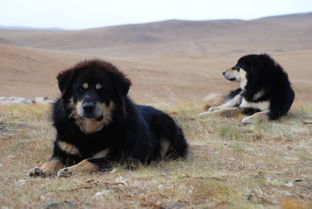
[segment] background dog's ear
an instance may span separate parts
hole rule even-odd
[[[116,74],[115,77],[115,82],[118,90],[122,96],[128,95],[127,94],[131,85],[131,80],[126,77],[126,75],[122,74]]]
[[[64,96],[68,90],[69,87],[74,73],[74,70],[70,69],[71,70],[66,70],[61,72],[61,73],[58,74],[57,78],[58,82],[58,86],[62,94],[62,96]]]

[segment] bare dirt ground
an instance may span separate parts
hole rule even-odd
[[[209,93],[225,93],[231,89],[236,88],[238,84],[227,81],[222,77],[221,73],[226,69],[234,65],[239,57],[243,56],[242,54],[206,56],[196,57],[189,56],[155,57],[138,57],[124,58],[93,56],[88,56],[77,54],[55,51],[50,51],[25,48],[0,44],[0,57],[1,69],[0,74],[1,78],[0,89],[0,96],[23,96],[27,97],[46,96],[54,98],[59,95],[57,87],[56,78],[57,73],[72,66],[78,62],[87,59],[98,58],[112,62],[129,76],[133,83],[130,94],[134,99],[140,102],[175,103],[182,101],[190,103],[195,102],[201,102],[203,97]],[[311,92],[312,88],[312,72],[310,68],[312,61],[312,51],[300,51],[296,52],[288,52],[270,53],[279,62],[280,62],[289,75],[297,94],[296,101],[312,101],[312,96]]]

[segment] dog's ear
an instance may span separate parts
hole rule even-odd
[[[61,91],[63,97],[67,92],[68,91],[70,84],[71,86],[71,82],[73,77],[74,71],[73,69],[68,69],[70,70],[66,70],[59,73],[57,77],[59,90]]]
[[[117,73],[119,74],[115,74],[115,82],[118,92],[119,90],[120,95],[124,96],[127,95],[128,92],[131,85],[131,80],[126,77],[127,76],[122,73]]]

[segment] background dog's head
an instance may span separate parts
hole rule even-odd
[[[245,89],[247,83],[253,84],[252,83],[259,85],[260,84],[259,82],[266,80],[265,76],[270,76],[267,74],[271,74],[272,77],[276,68],[281,68],[269,55],[265,54],[255,55],[257,54],[250,54],[252,55],[247,55],[242,57],[237,61],[236,65],[229,69],[224,72],[223,71],[223,76],[227,79],[231,81],[235,81],[240,82],[241,89]]]
[[[232,68],[228,69],[222,73],[225,78],[231,81],[235,81],[240,82],[241,80],[240,70],[239,66],[233,66]]]
[[[227,79],[231,81],[240,82],[240,87],[243,91],[244,90],[246,85],[247,85],[247,81],[246,72],[244,68],[237,63],[236,65],[229,69],[223,72],[223,76]]]
[[[63,100],[67,102],[71,112],[70,117],[75,118],[76,122],[84,132],[88,133],[100,130],[105,125],[112,121],[112,111],[114,110],[116,102],[120,100],[123,97],[127,95],[131,82],[126,76],[110,63],[98,60],[91,60],[82,62],[67,70],[62,72],[57,76],[59,89],[61,90]]]

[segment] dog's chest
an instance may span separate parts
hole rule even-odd
[[[76,124],[80,127],[81,131],[87,134],[89,133],[93,133],[99,131],[104,127],[104,123],[94,120],[87,120],[77,119],[76,122]]]
[[[111,148],[106,148],[98,149],[100,148],[94,149],[90,149],[86,150],[82,148],[81,151],[81,156],[84,158],[103,158],[107,157],[108,153],[109,155],[110,149]]]

